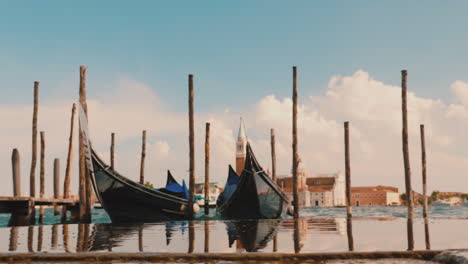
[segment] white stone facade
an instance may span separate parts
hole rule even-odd
[[[330,207],[334,206],[333,193],[334,192],[328,191],[322,191],[318,192],[309,192],[310,194],[310,206],[315,207]]]

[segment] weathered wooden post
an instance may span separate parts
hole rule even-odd
[[[116,169],[115,168],[114,165],[114,161],[115,145],[115,133],[111,133],[111,139],[110,156],[110,162],[111,166],[110,164],[112,170]]]
[[[74,118],[76,110],[76,104],[74,103],[72,107],[70,126],[70,130],[68,146],[68,147],[65,176],[64,183],[64,193],[63,197],[64,199],[68,199],[70,195],[70,186],[72,158],[73,145],[74,125]],[[65,221],[67,216],[67,207],[64,205],[62,208],[62,221]]]
[[[413,197],[411,183],[411,175],[409,155],[408,132],[407,107],[407,70],[402,70],[402,122],[403,130],[402,128],[403,156],[404,160],[405,180],[406,194],[407,198],[408,216],[407,236],[408,238],[408,250],[414,250],[413,224]]]
[[[354,243],[352,229],[352,214],[351,191],[351,176],[350,157],[349,134],[349,123],[347,120],[344,124],[344,128],[345,134],[344,132],[345,154],[345,174],[346,196],[347,218],[347,231],[348,247],[349,251],[354,251]]]
[[[32,157],[30,173],[30,197],[35,197],[35,174],[37,158],[37,129],[38,107],[39,84],[37,80],[35,83],[34,81],[34,102],[33,111],[32,132]]]
[[[205,181],[204,188],[205,204],[204,202],[205,215],[209,215],[209,208],[210,190],[210,182],[209,184],[210,178],[209,168],[210,156],[210,123],[206,123],[205,147]]]
[[[271,133],[271,148],[272,166],[272,179],[276,184],[276,160],[275,143],[275,132],[273,128],[272,127],[270,131]]]
[[[298,218],[299,216],[298,188],[298,179],[297,175],[298,159],[298,150],[297,127],[297,67],[293,65],[293,110],[292,108],[293,116],[292,125],[293,141],[292,145],[293,159],[293,170],[292,168],[293,176],[293,200],[294,214],[294,218]]]
[[[345,122],[344,123],[344,128],[345,134],[344,138],[345,144],[345,171],[346,199],[347,213],[347,217],[352,217],[352,213],[351,194],[351,174],[350,159],[349,138],[349,122],[347,121]]]
[[[141,158],[140,175],[140,184],[144,184],[144,165],[146,153],[146,130],[143,130],[142,135],[142,147]]]
[[[60,188],[60,162],[58,158],[54,159],[54,199],[58,199],[59,198]],[[60,214],[59,206],[55,204],[54,207],[54,215],[56,216]]]
[[[195,176],[195,161],[194,130],[194,94],[193,79],[193,75],[189,74],[189,114],[189,172],[189,195],[188,210],[190,216],[193,217],[194,215],[194,198]]]
[[[430,249],[431,248],[430,244],[430,240],[428,219],[428,209],[427,188],[427,177],[426,168],[427,170],[426,161],[425,136],[424,125],[422,124],[420,125],[421,147],[422,171],[423,193],[423,214],[425,226],[425,239],[426,249]]]
[[[41,130],[40,135],[40,144],[41,142],[40,149],[41,150],[40,157],[40,198],[44,198],[45,190],[45,132]],[[44,207],[40,205],[40,211],[39,222],[43,224],[44,216]]]
[[[422,173],[423,193],[423,217],[427,217],[428,216],[427,211],[428,207],[427,192],[427,185],[426,164],[426,158],[425,141],[425,137],[424,126],[422,123],[420,126],[421,146],[422,169]]]
[[[86,168],[83,138],[82,132],[79,135],[79,189],[80,207],[79,214],[80,222],[91,222],[91,192],[90,188],[89,179]],[[80,74],[79,97],[79,101],[84,112],[87,117],[86,89],[86,67],[82,65],[80,68]],[[79,130],[81,132],[81,125]]]
[[[13,184],[13,191],[14,197],[18,197],[21,196],[21,184],[20,165],[20,158],[19,151],[15,148],[12,153],[12,164]]]

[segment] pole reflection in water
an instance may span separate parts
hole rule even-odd
[[[294,218],[294,230],[293,234],[294,244],[294,251],[295,253],[299,253],[301,248],[300,241],[300,235],[299,220],[301,220],[302,219]]]
[[[277,235],[276,233],[273,239],[273,252],[277,252],[278,250],[278,246]]]
[[[204,221],[205,232],[204,243],[204,252],[207,253],[209,252],[210,234],[210,228],[209,223],[208,221]]]
[[[10,236],[9,251],[15,251],[17,250],[18,240],[18,227],[11,227],[10,230]]]
[[[34,234],[34,226],[29,226],[28,229],[28,251],[30,252],[34,252],[33,246]]]
[[[83,247],[83,251],[89,251],[90,247],[90,224],[84,224],[84,236]]]
[[[90,224],[79,224],[78,227],[77,247],[76,251],[79,252],[89,251],[90,245],[89,247],[90,233]]]
[[[429,230],[429,226],[428,217],[424,217],[425,234],[425,241],[426,249],[429,250],[431,249],[430,238]]]
[[[78,232],[77,239],[76,252],[81,252],[83,247],[82,244],[84,234],[83,225],[84,224],[78,224]]]
[[[188,253],[193,253],[194,249],[195,236],[194,223],[192,219],[190,222],[189,220],[189,242]]]
[[[143,252],[143,225],[139,225],[138,228],[138,239],[139,251],[142,252]]]
[[[407,231],[408,247],[407,251],[412,251],[414,248],[414,240],[413,223],[413,217],[408,217],[407,220]]]
[[[52,225],[52,230],[51,241],[51,245],[52,249],[56,249],[58,244],[58,225]]]
[[[352,217],[347,216],[347,231],[348,247],[349,251],[354,251],[354,241],[353,237],[352,222]]]
[[[39,228],[38,235],[38,242],[37,251],[42,251],[43,237],[43,226],[41,225],[37,228]]]
[[[63,243],[65,252],[70,253],[68,252],[72,252],[71,251],[69,247],[69,228],[68,224],[64,224],[63,227],[62,231],[63,235]]]

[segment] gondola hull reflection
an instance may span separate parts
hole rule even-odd
[[[266,247],[270,241],[274,238],[277,233],[278,229],[281,224],[281,220],[269,220],[263,219],[261,220],[247,220],[229,221],[225,222],[228,235],[229,243],[229,247],[233,247],[234,242],[238,241],[236,247],[240,247],[244,249],[248,252],[256,252]]]

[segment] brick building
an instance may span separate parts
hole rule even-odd
[[[398,191],[398,188],[394,187],[386,186],[373,186],[369,187],[351,187],[351,202],[353,206],[378,206],[397,205],[401,205],[400,199],[400,195]]]

